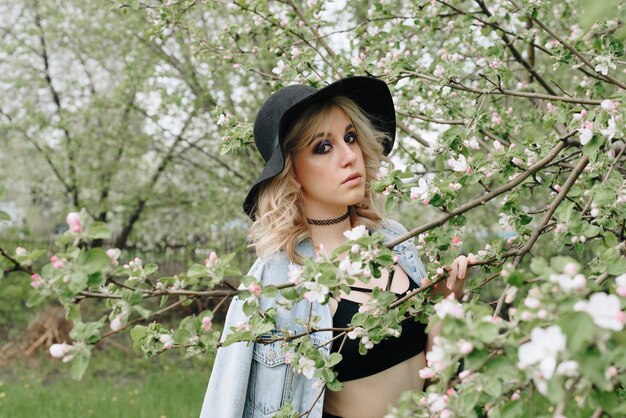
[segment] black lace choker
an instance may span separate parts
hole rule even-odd
[[[349,209],[345,214],[339,217],[331,219],[327,219],[319,220],[308,218],[307,219],[308,224],[316,225],[320,226],[337,224],[343,221],[349,217]]]

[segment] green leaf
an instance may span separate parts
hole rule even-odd
[[[95,239],[109,239],[111,236],[111,231],[105,223],[97,221],[93,221],[89,226],[86,234],[87,238],[94,240]]]
[[[133,349],[137,352],[141,352],[141,346],[143,339],[147,336],[148,332],[148,328],[146,326],[136,325],[130,332],[131,337],[133,341]]]
[[[81,380],[89,364],[91,353],[88,349],[84,349],[77,353],[71,361],[70,374],[71,378],[75,380]]]
[[[283,289],[281,291],[282,296],[286,299],[292,301],[296,300],[298,297],[298,293],[295,287],[291,287]]]
[[[327,382],[326,386],[329,390],[334,391],[338,391],[342,390],[343,386],[343,384],[337,380],[334,380],[330,382]]]
[[[11,218],[9,214],[5,212],[0,210],[0,221],[10,221],[11,219]]]
[[[255,312],[258,308],[258,304],[253,302],[252,303],[246,302],[245,302],[243,306],[243,310],[244,312],[247,316],[251,316],[253,312]],[[243,291],[240,297],[244,298]]]
[[[268,286],[263,288],[263,295],[268,297],[271,298],[275,298],[278,294],[278,289],[274,286]]]
[[[565,335],[568,347],[574,352],[578,352],[584,349],[588,343],[594,340],[594,325],[592,319],[587,313],[581,312],[572,312],[564,314],[560,317],[557,323]]]
[[[102,322],[78,322],[74,324],[73,328],[70,332],[70,338],[76,341],[82,341],[88,344],[93,344],[100,340],[100,331],[99,331],[102,326]]]
[[[158,265],[154,263],[148,263],[144,268],[144,273],[148,276],[149,276],[157,272],[158,270]]]
[[[70,279],[68,284],[68,288],[75,294],[76,294],[83,290],[87,287],[88,279],[88,275],[80,271],[75,271],[70,274]]]
[[[463,416],[467,416],[474,408],[478,401],[480,397],[480,392],[476,390],[467,390],[462,392],[459,396],[459,403],[460,407],[463,412]]]
[[[81,271],[87,274],[91,274],[97,272],[106,268],[110,266],[111,262],[104,249],[100,248],[93,248],[83,252],[82,251],[77,260]]]
[[[145,308],[139,305],[132,306],[142,317],[143,318],[147,320],[151,313],[151,310]]]
[[[459,215],[452,218],[451,223],[454,226],[458,227],[462,227],[466,224],[466,220],[465,216],[461,215]]]
[[[606,231],[602,233],[602,234],[605,246],[608,248],[612,248],[618,245],[618,240],[616,236],[611,232]]]
[[[502,384],[500,380],[496,378],[487,375],[483,375],[483,391],[490,396],[495,399],[499,398],[502,393]]]
[[[192,279],[197,279],[202,277],[206,277],[208,275],[207,268],[205,265],[199,264],[193,264],[189,269],[187,272],[187,277],[188,277]]]
[[[501,410],[502,418],[520,418],[525,416],[525,407],[524,409],[525,404],[521,401],[512,401],[508,402],[503,406]]]
[[[26,302],[26,307],[30,308],[34,307],[40,304],[46,297],[47,296],[41,293],[35,293],[30,296]]]
[[[595,162],[597,159],[597,155],[600,148],[604,142],[603,138],[598,135],[593,135],[592,139],[588,143],[584,145],[582,149],[584,155],[588,157],[590,161]]]
[[[331,353],[326,364],[327,367],[332,367],[339,363],[342,359],[342,355],[339,353]]]

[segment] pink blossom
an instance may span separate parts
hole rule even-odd
[[[492,60],[492,61],[489,65],[490,68],[494,69],[498,69],[500,68],[501,62],[500,60],[496,58],[497,59]]]
[[[601,102],[601,108],[606,111],[608,112],[612,112],[613,111],[617,108],[617,104],[614,102],[608,99],[606,99]]]
[[[254,282],[249,285],[247,289],[252,295],[253,297],[258,298],[260,295],[262,290],[258,283]]]
[[[605,376],[608,380],[609,379],[618,375],[616,374],[618,373],[616,367],[612,366],[608,368],[607,368],[605,372]]]
[[[624,297],[626,297],[626,273],[625,273],[616,277],[615,282],[616,280],[617,287],[616,292],[619,296]]]
[[[455,298],[452,292],[447,298],[434,305],[435,313],[442,319],[449,315],[458,319],[463,318],[463,309],[459,302]]]
[[[461,245],[463,242],[461,238],[462,237],[457,236],[453,236],[451,241],[453,245]]]
[[[435,69],[433,73],[435,77],[442,77],[445,73],[445,71],[443,67],[439,64],[437,64]]]
[[[120,330],[123,326],[123,322],[121,316],[118,315],[111,321],[110,326],[111,330],[116,331]]]
[[[550,103],[549,102],[546,106],[548,110],[549,111],[551,111],[556,107]]]
[[[496,112],[494,112],[492,113],[491,122],[497,124],[495,125],[499,125],[502,124],[503,120],[501,116]]]
[[[35,273],[31,275],[31,286],[34,288],[36,288],[45,283],[45,279],[38,274],[36,273]]]
[[[161,334],[159,338],[159,342],[163,343],[163,348],[167,350],[172,348],[174,344],[174,341],[171,335],[167,334]]]
[[[520,393],[516,391],[517,392],[514,392],[511,396],[511,400],[516,401],[520,399]]]
[[[532,315],[529,311],[525,311],[521,313],[520,319],[523,321],[527,321],[525,322],[532,320]]]
[[[63,267],[63,263],[61,261],[57,261],[53,263],[53,268],[56,269],[61,269]]]
[[[72,350],[73,346],[69,344],[63,343],[59,344],[52,344],[49,349],[50,355],[54,358],[59,358],[63,357]]]
[[[15,255],[18,256],[23,256],[27,254],[27,250],[24,248],[20,247],[16,247],[15,250]]]
[[[575,121],[579,121],[585,118],[587,114],[587,111],[585,110],[583,110],[579,113],[577,113],[573,115],[573,118]]]
[[[66,218],[66,222],[72,232],[79,233],[81,230],[81,223],[80,216],[78,213],[74,212],[70,212],[67,216]]]
[[[464,340],[460,340],[462,341],[459,341],[459,349],[462,354],[466,355],[472,352],[474,347],[472,343]]]
[[[427,367],[424,368],[419,370],[419,377],[423,379],[431,379],[435,377],[435,373],[431,368]]]
[[[207,268],[211,268],[215,266],[217,264],[218,258],[217,253],[216,255],[215,251],[211,251],[209,254],[209,256],[205,259],[204,263]]]
[[[51,256],[50,258],[50,262],[53,263],[58,261],[58,257],[54,256]]]
[[[202,327],[201,325],[202,330],[206,331],[210,331],[212,327],[212,321],[211,317],[207,316],[204,316],[202,319]]]

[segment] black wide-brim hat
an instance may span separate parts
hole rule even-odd
[[[318,90],[308,85],[291,85],[283,88],[271,95],[258,112],[254,123],[253,134],[257,148],[267,163],[260,175],[255,181],[243,203],[243,208],[246,214],[253,220],[259,190],[262,184],[270,180],[282,172],[285,162],[283,146],[285,137],[296,120],[308,106],[338,96],[344,96],[355,102],[370,119],[375,128],[387,134],[388,138],[383,145],[385,156],[391,152],[395,140],[396,122],[395,111],[392,96],[385,82],[372,77],[356,76],[342,79]]]

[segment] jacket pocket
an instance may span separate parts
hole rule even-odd
[[[269,344],[265,344],[255,343],[247,393],[247,400],[254,409],[263,416],[271,416],[282,407],[289,398],[293,379],[293,371],[291,367],[285,363],[286,358],[286,354],[280,352],[280,342],[276,342]]]

